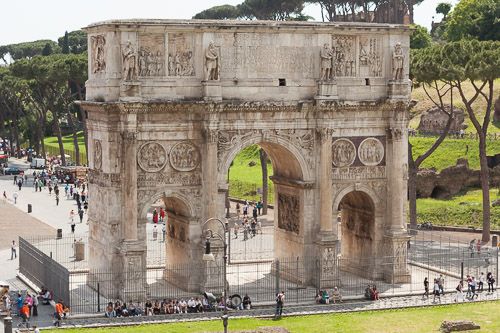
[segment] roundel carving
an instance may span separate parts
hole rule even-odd
[[[200,154],[196,146],[195,146],[189,142],[179,142],[172,147],[170,151],[170,163],[173,168],[178,171],[191,171],[195,169],[198,165],[200,161]]]
[[[368,138],[363,140],[360,145],[358,149],[358,153],[359,159],[364,165],[369,166],[375,166],[379,164],[383,160],[384,156],[384,147],[382,143],[378,139],[374,138]]]
[[[332,148],[332,158],[333,164],[337,167],[343,167],[351,165],[354,161],[356,156],[356,149],[354,144],[350,140],[346,139],[338,139],[333,143]]]
[[[139,149],[137,157],[139,166],[145,171],[150,172],[157,172],[163,169],[167,161],[167,154],[165,148],[161,144],[157,142],[151,141],[152,142],[147,142],[141,145]]]
[[[99,140],[95,140],[94,143],[94,169],[99,170],[101,170],[102,166],[102,148],[101,141]]]

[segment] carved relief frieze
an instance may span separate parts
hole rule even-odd
[[[142,278],[142,273],[143,269],[141,265],[141,257],[136,256],[132,256],[127,258],[127,273],[129,281],[140,281]]]
[[[368,138],[363,140],[360,145],[358,149],[358,155],[359,159],[364,165],[369,166],[375,166],[381,163],[384,157],[384,147],[382,143],[378,139],[374,138]]]
[[[333,143],[332,148],[332,159],[334,167],[343,167],[350,166],[354,161],[356,157],[356,148],[352,141],[348,139],[338,139]]]
[[[230,150],[235,147],[239,145],[248,138],[249,138],[258,133],[258,131],[251,130],[247,131],[221,131],[218,137],[218,152],[224,152]]]
[[[106,68],[105,54],[105,50],[106,40],[104,35],[97,35],[95,36],[91,36],[91,69],[92,73],[100,73],[105,72]]]
[[[94,169],[99,170],[103,169],[102,168],[102,147],[101,140],[94,140]]]
[[[322,250],[321,256],[322,262],[322,272],[325,274],[330,274],[335,273],[336,262],[337,256],[337,251],[336,247],[330,246],[325,246]]]
[[[170,164],[175,170],[184,172],[191,171],[197,168],[200,162],[200,155],[199,151],[197,147],[191,143],[186,141],[187,142],[180,142],[176,144],[171,148],[169,156]]]
[[[298,234],[300,226],[300,202],[299,197],[286,194],[282,193],[278,193],[278,227],[281,229]]]
[[[150,205],[151,203],[150,201],[153,196],[158,192],[154,190],[138,190],[137,193],[137,207],[139,212],[142,210],[145,205]]]
[[[89,183],[103,187],[118,186],[120,185],[121,181],[121,174],[117,173],[118,174],[111,174],[102,172],[102,170],[94,169],[89,169],[88,174]]]
[[[138,60],[139,72],[139,76],[144,77],[162,76],[165,75],[164,66],[165,68],[165,60],[164,56],[165,48],[165,40],[164,35],[141,35],[139,39],[140,45]]]
[[[193,48],[193,38],[191,34],[177,33],[168,33],[168,76],[195,76],[195,71],[193,63],[193,57],[194,53]]]
[[[333,35],[332,38],[333,60],[332,75],[335,77],[351,77],[356,76],[356,60],[355,56],[356,52],[356,36],[351,36]]]
[[[381,48],[380,41],[378,38],[374,38],[360,37],[359,62],[360,60],[360,71],[363,72],[362,74],[373,77],[382,77],[382,71]]]
[[[186,185],[184,186],[201,185],[201,175],[195,171],[195,173],[191,172],[190,173],[184,172],[172,172],[170,173],[159,172],[155,173],[139,173],[137,177],[138,187],[153,187],[165,185]]]
[[[163,145],[157,142],[151,141],[142,144],[138,151],[137,156],[137,160],[139,165],[144,171],[151,172],[157,172],[163,169],[167,161],[167,153]]]
[[[367,167],[360,167],[338,168],[333,168],[332,173],[332,180],[344,180],[367,179],[382,179],[386,178],[386,166],[369,166]]]

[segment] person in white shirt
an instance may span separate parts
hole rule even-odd
[[[474,298],[475,295],[477,300],[478,297],[478,294],[476,292],[477,282],[475,278],[476,277],[472,277],[471,287],[472,297],[471,295],[471,300],[475,299]]]
[[[189,301],[188,300],[187,305],[189,312],[196,312],[196,303],[193,297],[191,297]]]
[[[480,292],[484,291],[484,274],[485,273],[481,272],[479,278],[478,288],[478,292]]]
[[[183,298],[182,297],[179,303],[179,306],[180,312],[181,314],[184,310],[184,313],[187,313],[187,304]]]
[[[37,327],[36,325],[33,325],[32,329],[33,327],[33,333],[40,333],[40,331]]]

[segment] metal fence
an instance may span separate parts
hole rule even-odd
[[[60,151],[58,147],[51,146],[46,144],[45,147],[46,154],[49,156],[56,156],[60,155]],[[65,147],[64,152],[65,154],[70,156],[69,160],[76,164],[77,158],[76,159],[77,154],[76,151]],[[80,161],[80,165],[87,165],[87,153],[84,151],[80,150],[79,155]]]
[[[44,286],[49,290],[53,292],[54,299],[61,299],[69,301],[71,299],[69,287],[70,275],[68,270],[63,266],[57,262],[51,257],[47,255],[36,247],[35,245],[31,244],[23,238],[19,236],[19,272],[27,278],[33,283],[39,287]]]
[[[228,265],[227,276],[229,295],[237,294],[243,296],[248,293],[253,304],[273,302],[276,291],[285,291],[288,304],[312,303],[320,290],[327,289],[330,295],[333,287],[337,286],[343,297],[363,297],[366,287],[376,285],[379,293],[385,296],[407,295],[424,292],[423,282],[426,277],[432,287],[433,279],[442,274],[446,280],[445,289],[453,291],[461,279],[468,275],[477,277],[483,272],[485,276],[489,271],[498,278],[498,250],[490,248],[471,251],[469,243],[442,236],[436,237],[436,232],[418,231],[417,235],[412,235],[408,242],[407,254],[391,257],[349,258],[340,257],[327,261],[318,257],[296,258],[286,258],[265,262],[234,262]],[[62,289],[56,293],[57,297],[67,299],[74,313],[93,313],[103,311],[108,302],[121,301],[138,301],[198,297],[206,290],[219,297],[223,292],[222,262],[218,261],[207,266],[205,262],[200,265],[151,265],[148,257],[148,269],[127,274],[106,270],[94,270],[68,269],[62,266],[75,265],[71,256],[71,239],[47,240],[40,237],[37,242],[30,244],[24,239],[20,239],[20,271],[37,284],[43,284],[53,290]],[[148,240],[148,256],[151,242],[164,249],[164,241],[160,237],[156,240]],[[52,258],[48,254],[51,243],[60,241],[58,250],[52,251]],[[155,260],[165,261],[159,255]],[[62,264],[55,263],[54,259],[61,260]]]

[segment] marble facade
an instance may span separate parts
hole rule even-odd
[[[301,22],[172,20],[116,20],[96,23],[84,28],[89,37],[89,75],[86,99],[82,104],[88,114],[90,178],[89,191],[92,198],[90,213],[90,269],[110,267],[126,274],[146,269],[146,213],[151,204],[160,198],[165,201],[168,217],[167,264],[201,264],[202,250],[201,224],[208,218],[224,216],[227,169],[236,155],[250,144],[258,144],[269,154],[274,170],[273,180],[276,205],[274,234],[275,258],[320,256],[327,266],[335,263],[339,233],[343,234],[342,257],[404,255],[406,240],[407,114],[411,106],[408,58],[410,29],[400,25]],[[405,262],[394,271],[372,271],[369,275],[403,282],[409,278]],[[185,276],[185,288],[194,290],[201,282]],[[337,214],[342,210],[342,230],[337,230]],[[118,286],[125,295],[127,286]]]

